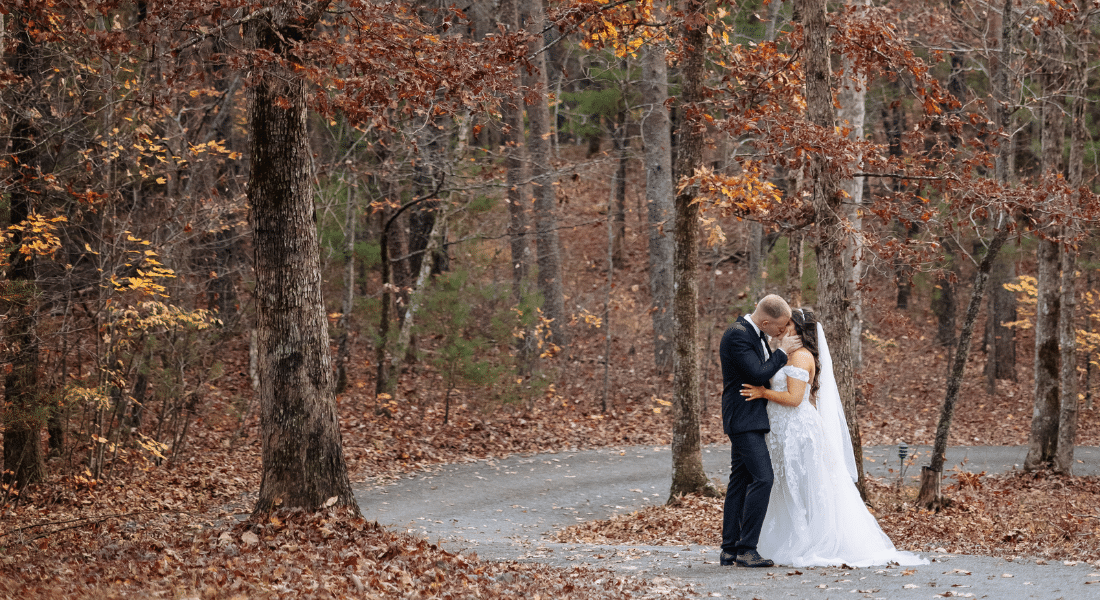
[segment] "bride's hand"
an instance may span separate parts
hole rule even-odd
[[[748,384],[744,384],[740,394],[748,401],[763,397],[765,388],[762,386],[755,386]]]

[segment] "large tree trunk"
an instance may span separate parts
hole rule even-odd
[[[1078,387],[1076,329],[1076,285],[1077,245],[1063,245],[1061,249],[1062,289],[1059,335],[1063,354],[1060,375],[1061,401],[1056,449],[1054,459],[1054,471],[1066,474],[1072,474],[1078,415]],[[1072,100],[1070,110],[1071,123],[1070,136],[1070,148],[1067,167],[1067,182],[1073,190],[1080,189],[1084,178],[1084,149],[1088,134],[1086,126],[1087,52],[1089,37],[1089,26],[1079,21],[1076,28],[1071,59],[1069,86]],[[1068,237],[1078,232],[1067,226],[1064,230]],[[1086,9],[1079,14],[1089,14]]]
[[[552,133],[548,100],[548,80],[546,52],[541,50],[541,37],[532,62],[535,71],[534,80],[539,98],[527,109],[530,128],[528,146],[532,169],[532,184],[535,189],[534,211],[536,230],[537,278],[538,288],[543,298],[542,308],[544,317],[550,320],[551,342],[563,349],[568,345],[565,314],[560,242],[558,232],[556,188],[556,176],[551,163],[551,138]],[[530,4],[533,25],[532,31],[541,32],[546,29],[545,7],[541,0]]]
[[[1061,298],[1058,287],[1061,281],[1059,257],[1057,242],[1040,240],[1037,253],[1038,279],[1038,293],[1035,332],[1034,382],[1034,406],[1027,455],[1024,462],[1024,470],[1035,470],[1053,461],[1057,441],[1060,406],[1060,355],[1058,333],[1058,324]]]
[[[1062,358],[1059,375],[1060,401],[1058,420],[1058,432],[1053,459],[1053,469],[1057,472],[1069,475],[1072,471],[1078,412],[1078,379],[1076,353],[1077,346],[1075,321],[1076,311],[1076,248],[1064,246],[1061,251],[1062,280],[1061,285],[1061,302],[1058,329]]]
[[[843,248],[844,281],[850,304],[850,332],[853,369],[859,371],[862,364],[862,300],[861,283],[863,271],[863,245],[861,241],[864,177],[850,177],[840,183],[847,196],[845,216],[855,234],[849,238]],[[842,65],[845,80],[837,92],[839,125],[850,129],[849,140],[863,141],[866,110],[866,77],[856,74],[854,63],[846,56],[842,56]],[[869,0],[849,0],[849,4],[862,7],[870,6]],[[860,170],[861,165],[857,164],[852,169]]]
[[[38,378],[39,347],[38,342],[38,303],[34,258],[19,251],[24,233],[13,229],[11,242],[13,249],[2,295],[8,305],[6,324],[7,361],[11,367],[4,378],[5,408],[3,413],[5,482],[13,480],[21,487],[44,480],[46,471],[40,435],[44,424],[42,400]],[[39,91],[31,83],[28,92],[13,100],[19,110],[12,111],[11,154],[18,162],[13,175],[15,183],[8,198],[10,225],[22,225],[34,210],[35,199],[42,196],[41,172],[44,140],[34,112],[39,120],[49,111],[34,109],[40,101]],[[40,45],[31,38],[27,14],[14,10],[8,18],[16,45],[9,59],[12,71],[30,82],[41,81],[46,63]]]
[[[673,468],[669,502],[682,494],[708,492],[710,487],[702,464],[701,451],[698,340],[698,227],[699,205],[694,202],[696,190],[689,185],[675,195],[674,237],[675,241],[674,275],[675,287],[673,304],[676,321],[675,342],[672,459]],[[704,7],[704,0],[683,0],[680,6],[686,17],[680,33],[684,48],[682,71],[683,88],[680,102],[685,110],[675,171],[676,177],[691,177],[701,164],[705,130],[697,102],[702,101],[703,54],[705,50],[705,29],[700,25]]]
[[[1058,331],[1061,282],[1059,244],[1057,238],[1061,232],[1053,229],[1047,232],[1053,239],[1039,239],[1036,254],[1038,277],[1035,334],[1034,385],[1034,407],[1027,455],[1024,462],[1024,470],[1034,470],[1052,462],[1057,444],[1061,394],[1059,385],[1061,354]],[[1055,96],[1062,91],[1063,78],[1061,60],[1065,57],[1061,47],[1061,31],[1046,26],[1041,33],[1041,68],[1040,79],[1043,89],[1041,148],[1042,173],[1046,178],[1062,174],[1062,154],[1065,130],[1062,107]],[[1046,227],[1053,227],[1048,220]]]
[[[645,149],[646,193],[650,291],[652,298],[651,313],[655,364],[659,375],[672,372],[674,315],[670,305],[673,292],[673,255],[674,249],[672,235],[673,201],[671,135],[668,109],[665,104],[668,97],[666,51],[662,44],[651,43],[645,45],[643,57],[643,75],[641,84],[644,110],[641,120],[641,132]],[[653,4],[653,19],[660,22],[664,17],[662,2]]]
[[[812,201],[816,217],[819,306],[823,326],[830,340],[836,378],[850,433],[858,472],[857,488],[866,500],[865,476],[863,470],[861,437],[856,403],[855,380],[852,358],[850,300],[848,296],[842,255],[846,244],[839,217],[843,212],[841,188],[836,173],[825,156],[815,152],[809,158],[806,180],[812,183]],[[805,38],[803,66],[806,84],[807,115],[811,122],[829,132],[833,130],[836,118],[832,92],[825,0],[798,0]]]
[[[512,270],[513,301],[519,306],[529,307],[530,284],[529,279],[531,260],[529,222],[524,182],[526,155],[524,143],[524,110],[522,98],[516,98],[505,102],[502,108],[504,127],[503,136],[505,148],[506,194],[509,216],[509,235]],[[527,374],[533,370],[536,353],[533,327],[527,327],[523,338],[516,341],[521,373]],[[500,20],[509,33],[517,33],[520,27],[518,0],[504,0],[500,5]],[[518,89],[522,87],[521,77],[517,74],[513,79],[514,86]]]
[[[255,72],[250,120],[252,132],[248,193],[254,235],[261,408],[262,478],[253,516],[258,519],[276,509],[300,508],[312,511],[327,505],[345,506],[358,514],[348,477],[336,411],[325,309],[321,293],[320,252],[314,217],[308,139],[305,83],[296,77],[292,66],[272,66],[267,70]],[[267,16],[250,21],[246,26],[250,47],[292,60],[286,41],[308,33],[329,2],[300,5],[302,13],[279,6]]]

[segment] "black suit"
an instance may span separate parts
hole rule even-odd
[[[720,357],[724,381],[722,401],[723,428],[731,442],[731,473],[724,506],[722,550],[737,555],[756,548],[767,507],[773,480],[770,458],[765,441],[765,435],[770,429],[766,408],[768,401],[761,398],[747,401],[740,395],[743,384],[766,386],[772,376],[786,364],[787,356],[782,350],[775,350],[767,359],[759,335],[743,315],[724,334],[720,344]]]

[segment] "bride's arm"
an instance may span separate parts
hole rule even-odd
[[[796,407],[801,403],[803,395],[805,391],[806,384],[796,379],[788,378],[788,389],[781,392],[765,388],[761,386],[743,385],[742,394],[746,401],[762,398],[769,401],[791,407]]]
[[[746,401],[763,398],[769,401],[791,407],[796,407],[801,404],[808,383],[792,377],[787,377],[787,390],[781,392],[762,387],[745,384],[741,392]],[[812,356],[809,352],[799,351],[791,356],[788,364],[798,367],[809,373],[809,379],[813,379],[814,364]]]

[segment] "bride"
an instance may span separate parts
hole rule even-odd
[[[771,380],[771,389],[745,384],[741,395],[748,400],[762,397],[768,400],[767,410],[771,428],[766,437],[775,479],[759,543],[759,552],[777,563],[796,567],[842,565],[861,567],[894,563],[904,565],[927,564],[927,560],[909,552],[898,551],[866,508],[854,484],[857,473],[849,435],[833,372],[831,358],[822,328],[811,311],[799,308],[793,312],[788,328],[800,337],[803,347],[792,354],[787,364]]]

